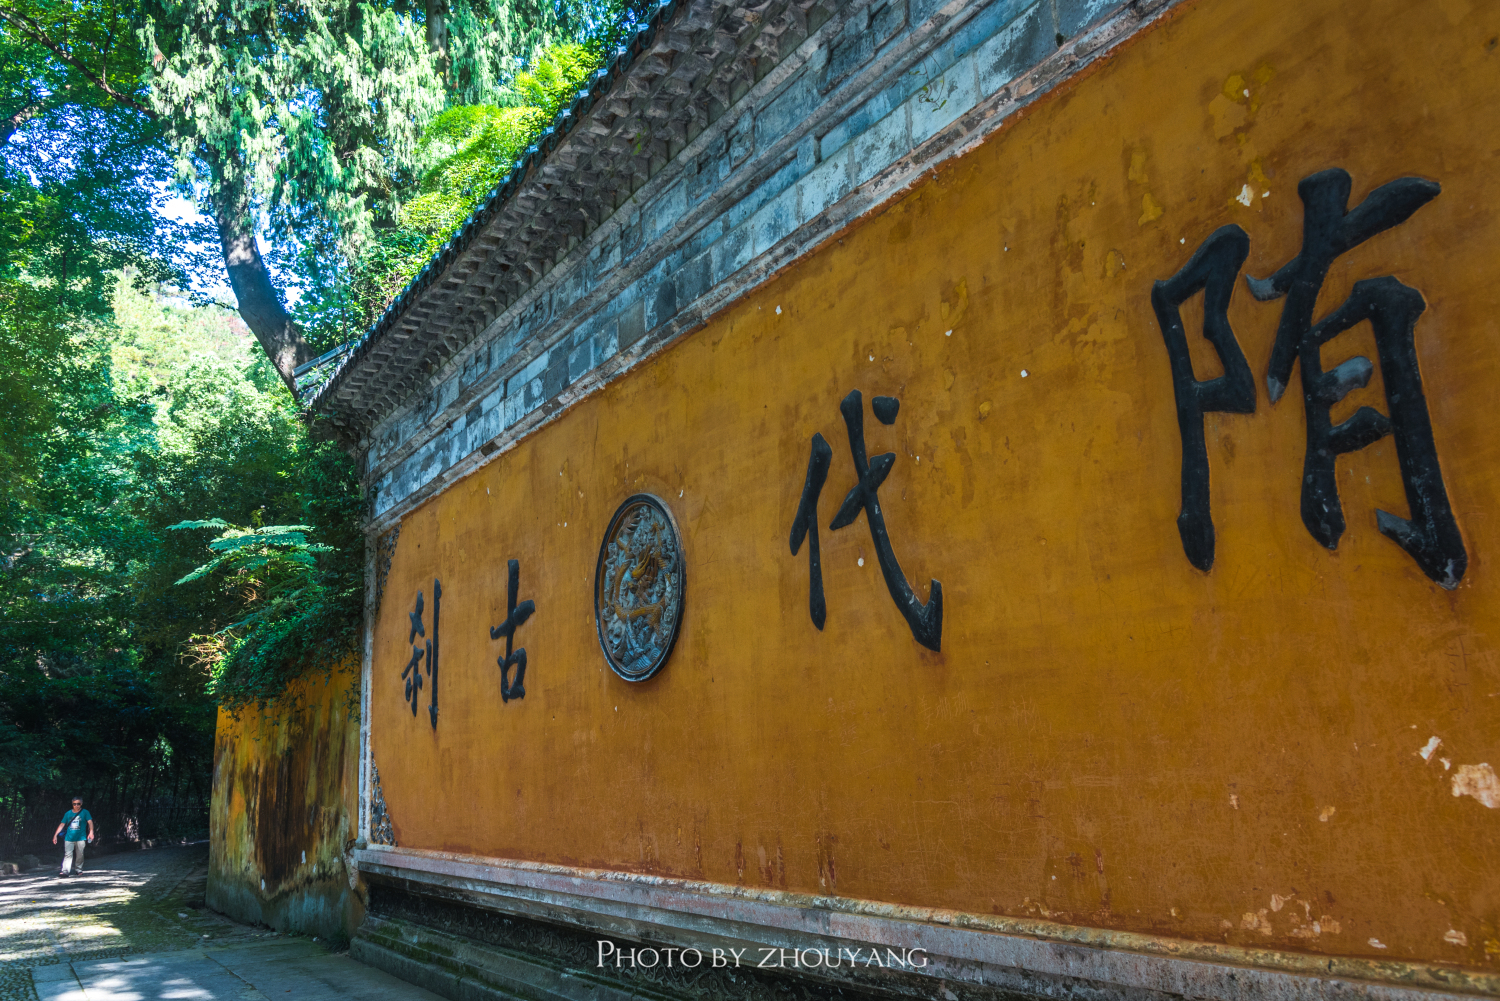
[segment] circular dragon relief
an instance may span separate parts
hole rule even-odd
[[[685,585],[682,553],[675,522],[663,502],[649,494],[637,494],[624,501],[612,518],[602,543],[596,570],[595,591],[596,628],[603,653],[613,671],[627,681],[644,681],[656,673],[669,658],[682,621]]]

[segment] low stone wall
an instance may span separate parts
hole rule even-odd
[[[358,663],[352,662],[329,675],[295,681],[279,707],[245,710],[237,719],[221,710],[217,726],[211,823],[211,850],[206,905],[238,920],[345,942],[365,910],[343,852],[355,836],[358,771],[358,716],[350,713],[349,694]]]

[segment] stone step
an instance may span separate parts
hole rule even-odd
[[[679,996],[641,987],[610,982],[588,972],[453,935],[412,922],[369,915],[351,940],[350,955],[355,959],[455,1001],[633,1001],[678,1001]]]

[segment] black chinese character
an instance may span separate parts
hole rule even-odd
[[[918,643],[934,651],[940,650],[942,619],[942,589],[939,581],[931,579],[929,601],[924,605],[907,582],[893,550],[879,504],[878,490],[894,465],[895,453],[886,453],[867,460],[864,432],[862,394],[854,389],[839,405],[846,424],[858,483],[850,490],[829,528],[834,531],[852,524],[864,511],[887,588]],[[797,554],[804,535],[810,535],[810,613],[816,627],[822,629],[826,613],[815,519],[817,503],[831,460],[831,449],[819,433],[813,439],[807,478],[790,538],[793,555]],[[899,410],[899,401],[890,397],[874,397],[871,408],[881,423],[893,424]]]
[[[420,690],[423,684],[421,665],[431,646],[414,644],[416,636],[425,634],[422,618],[424,606],[423,594],[419,591],[413,612],[409,613],[411,624],[408,641],[412,646],[411,657],[401,676],[405,684],[405,699],[411,703],[412,715],[416,716]]]
[[[1363,448],[1393,432],[1412,520],[1377,510],[1377,527],[1406,551],[1431,579],[1450,590],[1461,581],[1468,559],[1443,483],[1414,347],[1414,327],[1425,306],[1420,293],[1389,277],[1357,282],[1350,298],[1314,327],[1311,321],[1317,297],[1333,260],[1367,240],[1403,222],[1441,192],[1437,182],[1406,176],[1376,188],[1352,212],[1346,208],[1353,183],[1348,172],[1335,168],[1308,176],[1297,187],[1304,206],[1303,244],[1299,255],[1266,280],[1247,279],[1253,294],[1262,301],[1286,296],[1267,380],[1273,404],[1284,392],[1294,362],[1301,362],[1307,441],[1301,501],[1302,519],[1313,536],[1326,547],[1335,549],[1346,526],[1336,482],[1336,456]],[[1331,425],[1330,408],[1353,390],[1367,385],[1374,367],[1366,357],[1355,357],[1324,373],[1320,349],[1327,340],[1365,320],[1372,322],[1390,416],[1364,406],[1342,424]]]
[[[504,636],[506,643],[506,653],[497,660],[502,673],[501,692],[503,702],[525,697],[524,682],[527,660],[525,648],[512,651],[515,630],[527,620],[535,611],[534,601],[529,599],[517,605],[519,585],[519,561],[511,558],[508,562],[507,598],[507,618],[499,625],[490,629],[491,640]],[[517,667],[514,683],[509,682],[508,673],[511,666]]]
[[[797,554],[805,537],[809,542],[809,609],[812,620],[819,630],[823,630],[826,619],[826,608],[821,567],[817,517],[817,507],[822,487],[826,481],[832,457],[832,448],[819,432],[812,437],[811,452],[804,488],[790,536],[791,555]]]
[[[1229,224],[1214,232],[1179,272],[1170,279],[1154,283],[1151,300],[1169,353],[1182,446],[1181,505],[1178,526],[1185,552],[1193,565],[1204,571],[1211,569],[1215,552],[1215,535],[1211,514],[1208,461],[1204,431],[1204,412],[1254,413],[1256,400],[1252,373],[1230,325],[1227,312],[1235,280],[1249,251],[1249,238],[1239,226]],[[1179,307],[1200,290],[1204,291],[1203,335],[1215,347],[1225,373],[1212,381],[1196,380]]]
[[[426,636],[422,619],[424,608],[423,593],[419,591],[414,610],[408,614],[411,624],[408,640],[412,645],[412,655],[402,674],[405,685],[405,696],[412,706],[412,714],[416,716],[420,690],[423,686],[422,665],[425,659],[427,673],[431,683],[429,711],[432,728],[436,728],[438,713],[438,681],[441,586],[438,580],[434,578],[433,627],[432,637],[421,646],[414,643],[416,636]]]
[[[1338,455],[1361,449],[1393,433],[1412,520],[1377,510],[1378,529],[1401,546],[1433,581],[1453,589],[1463,577],[1468,559],[1444,486],[1414,348],[1415,323],[1426,306],[1420,294],[1390,276],[1357,282],[1350,297],[1315,326],[1311,319],[1332,261],[1370,238],[1401,223],[1440,192],[1439,184],[1419,178],[1401,178],[1379,187],[1352,211],[1346,209],[1353,182],[1346,171],[1335,169],[1312,174],[1298,185],[1304,208],[1303,245],[1298,255],[1268,279],[1246,278],[1253,295],[1262,302],[1286,296],[1266,381],[1273,405],[1285,392],[1294,364],[1301,362],[1306,422],[1306,444],[1301,496],[1302,520],[1315,539],[1334,550],[1346,527],[1334,469]],[[1155,285],[1152,299],[1171,358],[1183,449],[1183,504],[1179,524],[1185,551],[1193,564],[1206,571],[1213,563],[1213,530],[1208,501],[1208,471],[1201,416],[1207,410],[1253,412],[1255,395],[1245,386],[1245,361],[1227,321],[1229,293],[1224,286],[1245,260],[1249,242],[1238,226],[1216,230],[1177,276]],[[1332,425],[1331,408],[1352,391],[1367,386],[1375,368],[1367,358],[1355,357],[1324,372],[1320,349],[1328,340],[1368,319],[1375,335],[1390,416],[1364,406],[1342,424]],[[1203,384],[1194,380],[1177,307],[1200,288],[1205,289],[1205,335],[1213,343],[1225,367],[1224,377]]]
[[[436,729],[438,714],[438,673],[440,661],[439,654],[441,587],[439,580],[434,579],[434,596],[432,617],[433,621],[432,635],[428,649],[427,668],[431,683],[429,711],[432,729]]]

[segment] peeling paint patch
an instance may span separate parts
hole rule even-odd
[[[1278,900],[1283,906],[1287,903],[1297,903],[1304,911],[1302,923],[1292,929],[1289,933],[1292,937],[1306,939],[1318,938],[1324,933],[1335,934],[1341,933],[1341,923],[1331,916],[1324,914],[1313,920],[1311,914],[1311,904],[1307,901],[1273,895],[1272,900],[1273,908],[1280,910],[1277,906]]]
[[[1255,913],[1247,912],[1242,916],[1241,928],[1246,930],[1259,931],[1262,935],[1269,936],[1273,934],[1273,927],[1264,908]]]
[[[1443,940],[1451,944],[1461,946],[1467,946],[1468,942],[1467,935],[1463,932],[1455,929],[1451,929],[1443,935]]]
[[[1476,765],[1460,765],[1452,780],[1452,793],[1453,797],[1471,796],[1487,808],[1493,809],[1500,808],[1500,778],[1487,762]]]
[[[1373,937],[1368,940],[1368,944],[1372,947],[1378,949],[1385,949],[1389,947],[1376,938]]]
[[[1336,812],[1336,807],[1330,805],[1324,808],[1319,815],[1319,820],[1322,822],[1327,822]]]
[[[1424,761],[1429,761],[1434,753],[1441,746],[1442,740],[1434,734],[1423,747],[1416,752]]]

